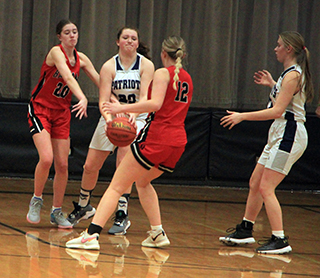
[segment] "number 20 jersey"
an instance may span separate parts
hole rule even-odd
[[[112,82],[112,93],[116,96],[120,103],[134,103],[139,102],[140,96],[141,64],[144,56],[138,53],[136,59],[130,67],[126,70],[121,63],[120,58],[118,54],[113,57],[115,61],[115,76]],[[147,113],[143,113],[138,116],[138,118],[145,119],[148,115]]]
[[[48,66],[46,63],[46,57],[41,68],[41,74],[38,83],[35,87],[32,92],[31,102],[34,102],[51,109],[69,109],[71,104],[72,93],[60,74],[56,66]],[[61,44],[59,46],[64,54],[66,58],[66,63],[72,73],[73,77],[78,80],[80,69],[80,62],[79,55],[75,49],[74,52],[76,62],[74,66],[71,65],[69,60]]]

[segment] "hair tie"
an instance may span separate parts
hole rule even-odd
[[[179,48],[175,51],[176,54],[179,50],[183,50],[180,48]]]
[[[303,46],[303,50],[306,50],[306,48],[307,47]]]

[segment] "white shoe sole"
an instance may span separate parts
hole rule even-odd
[[[250,244],[255,243],[255,239],[252,237],[244,239],[237,239],[225,237],[221,237],[220,236],[219,241],[229,246],[239,245]]]

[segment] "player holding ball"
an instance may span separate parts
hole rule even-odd
[[[124,158],[118,167],[110,184],[99,203],[96,213],[88,229],[82,233],[80,237],[71,240],[66,243],[66,248],[100,249],[98,238],[105,224],[112,214],[122,193],[134,182],[138,191],[140,202],[149,220],[151,227],[148,237],[142,242],[142,246],[149,247],[161,247],[168,246],[170,242],[162,226],[158,196],[150,181],[157,178],[164,172],[173,172],[174,168],[184,151],[187,139],[184,123],[191,102],[193,91],[193,85],[191,77],[182,67],[181,61],[186,55],[186,48],[183,38],[172,36],[164,40],[162,44],[161,59],[164,67],[156,70],[153,81],[149,87],[147,100],[143,100],[137,103],[121,105],[117,103],[106,102],[102,107],[103,111],[111,114],[129,112],[133,113],[150,112],[145,127],[140,132],[137,138],[131,145],[131,150],[127,152]]]
[[[90,144],[84,167],[81,184],[80,194],[78,203],[74,202],[74,210],[68,215],[68,220],[75,225],[80,221],[92,217],[96,210],[90,205],[90,198],[98,180],[99,172],[109,154],[113,152],[115,147],[106,136],[106,127],[107,123],[112,121],[114,117],[124,116],[121,114],[109,114],[102,111],[102,104],[110,99],[114,102],[123,104],[139,102],[147,97],[147,89],[153,77],[154,71],[154,65],[147,57],[149,49],[139,41],[139,32],[134,28],[124,27],[118,32],[116,43],[118,47],[118,53],[103,64],[100,73],[99,102],[101,117],[95,131]],[[119,199],[118,205],[113,226],[109,229],[109,234],[118,235],[124,235],[131,224],[128,215],[128,204],[132,186],[131,184]],[[137,128],[137,133],[144,126],[147,113],[129,113],[127,115],[131,124]],[[116,166],[118,166],[126,153],[129,149],[129,146],[123,146],[117,148],[117,157]]]

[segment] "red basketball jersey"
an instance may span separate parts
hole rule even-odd
[[[185,130],[184,123],[192,99],[193,89],[193,85],[191,77],[183,68],[180,69],[179,76],[179,80],[177,83],[177,90],[174,90],[173,85],[173,81],[175,66],[167,67],[170,75],[170,80],[162,106],[158,111],[149,114],[145,128],[141,131],[137,140],[139,142],[145,141],[172,146],[184,146],[187,142],[187,138]],[[152,86],[151,82],[148,92],[148,99],[151,99]]]
[[[41,68],[41,74],[38,83],[33,90],[32,93],[31,101],[52,109],[69,109],[71,104],[72,93],[60,74],[56,66],[48,66],[46,63],[46,57]],[[79,56],[75,48],[74,53],[76,61],[74,66],[71,65],[69,60],[61,44],[60,43],[60,47],[66,58],[66,62],[73,75],[76,80],[78,80],[80,69],[80,61]]]

